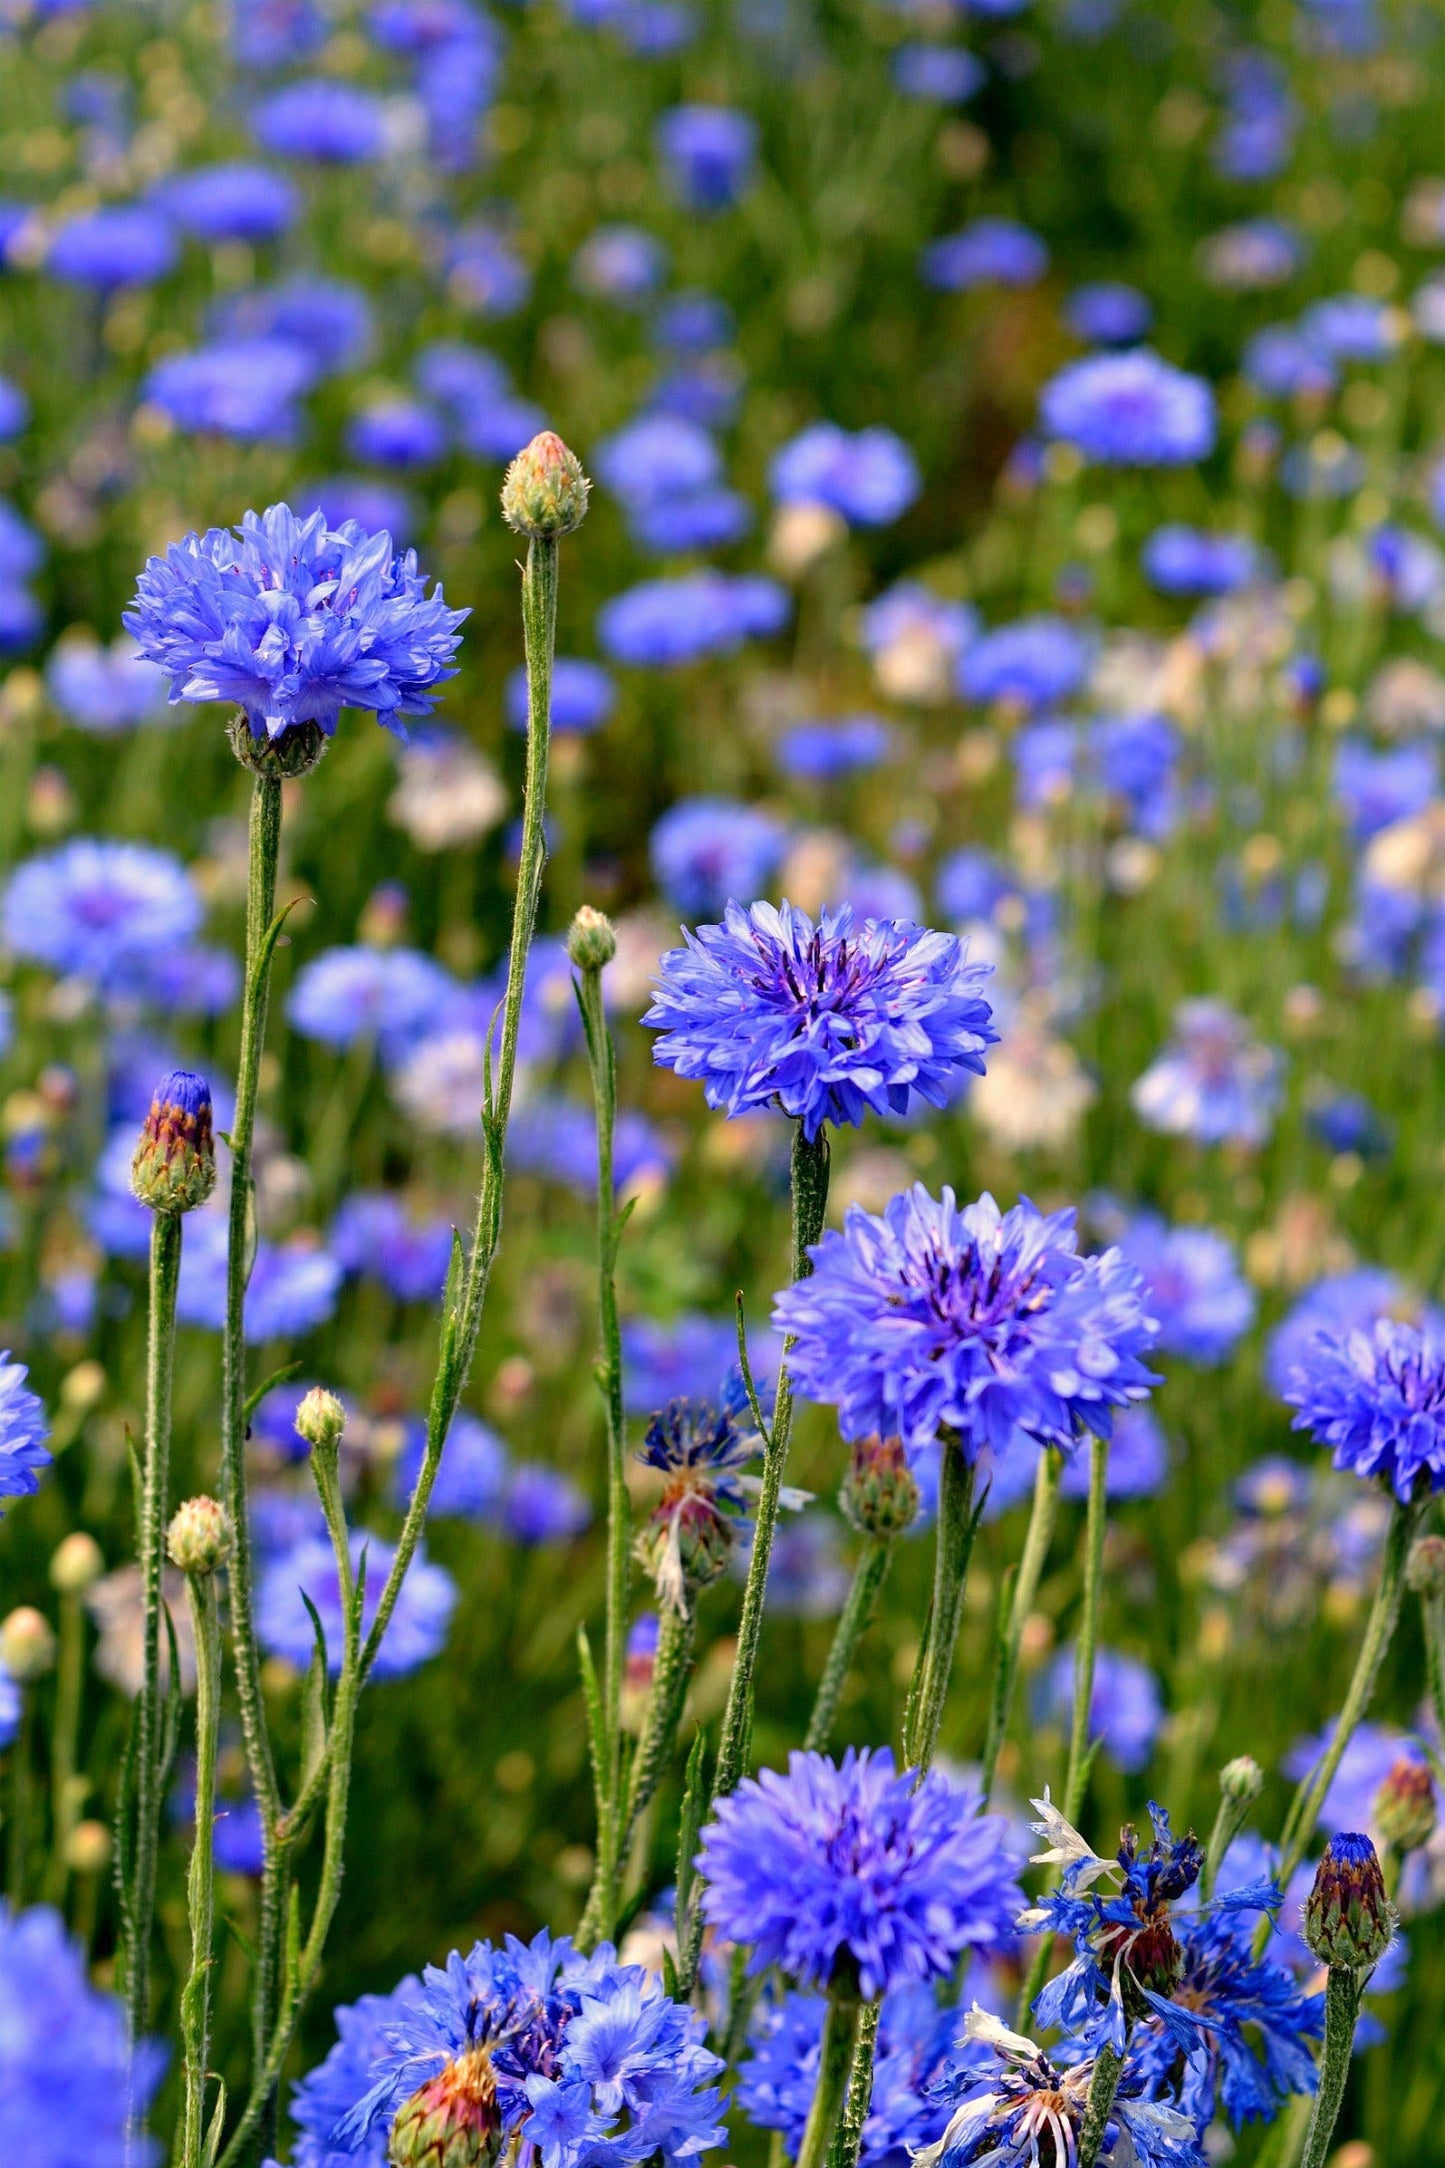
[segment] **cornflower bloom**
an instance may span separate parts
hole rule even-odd
[[[1283,1057],[1253,1037],[1246,1022],[1218,1000],[1196,999],[1179,1004],[1174,1016],[1174,1037],[1131,1089],[1131,1104],[1146,1126],[1167,1134],[1186,1136],[1200,1143],[1227,1143],[1258,1146],[1269,1136],[1282,1093]]]
[[[203,917],[200,895],[180,861],[169,852],[109,839],[79,838],[19,865],[6,885],[0,918],[5,944],[14,955],[88,981],[105,993],[132,993],[146,986],[159,956],[190,941]]]
[[[325,1633],[328,1668],[334,1677],[340,1672],[343,1651],[344,1621],[337,1565],[328,1537],[304,1535],[291,1550],[268,1561],[260,1577],[256,1603],[257,1634],[264,1649],[304,1672],[315,1647],[314,1611]],[[402,1677],[441,1652],[459,1592],[450,1574],[427,1558],[419,1546],[402,1585],[374,1666],[376,1678]],[[394,1547],[373,1534],[353,1529],[349,1544],[353,1575],[360,1574],[365,1553],[366,1591],[362,1635],[369,1633],[395,1553]]]
[[[1366,1478],[1380,1478],[1404,1505],[1418,1492],[1422,1477],[1432,1493],[1445,1489],[1445,1324],[1432,1315],[1418,1325],[1380,1317],[1369,1330],[1318,1333],[1303,1354],[1282,1396],[1297,1410],[1293,1428],[1308,1431],[1333,1450],[1333,1466]]]
[[[128,2126],[128,2107],[143,2115],[165,2071],[166,2053],[161,2042],[143,2041],[130,2050],[122,2002],[91,1985],[80,1945],[69,1938],[62,1915],[46,1905],[19,1912],[0,1901],[0,2134],[6,2139],[6,2158],[18,2168],[116,2168],[151,2154],[137,2150]]]
[[[1189,463],[1207,455],[1213,448],[1216,424],[1213,394],[1205,380],[1174,368],[1148,349],[1138,348],[1119,354],[1097,355],[1066,366],[1043,389],[1040,415],[1047,435],[1073,443],[1088,458],[1109,465],[1173,465]]]
[[[0,1500],[36,1493],[41,1471],[50,1465],[51,1456],[46,1444],[48,1429],[42,1403],[26,1383],[28,1372],[26,1365],[11,1361],[8,1349],[0,1353]]]
[[[737,1525],[746,1512],[749,1483],[741,1472],[758,1453],[762,1442],[751,1424],[740,1420],[748,1404],[739,1378],[726,1387],[718,1403],[673,1398],[651,1418],[638,1461],[663,1476],[663,1492],[637,1539],[637,1556],[652,1575],[660,1605],[678,1612],[690,1609],[692,1594],[721,1575],[734,1545]],[[802,1502],[802,1494],[790,1493],[788,1502]]]
[[[1154,1213],[1140,1213],[1120,1236],[1119,1249],[1142,1274],[1158,1324],[1160,1349],[1202,1366],[1223,1363],[1254,1320],[1256,1304],[1253,1292],[1242,1275],[1233,1247],[1224,1236],[1209,1228],[1171,1227]]]

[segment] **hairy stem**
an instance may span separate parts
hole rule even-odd
[[[859,1643],[871,1624],[890,1561],[892,1546],[891,1537],[869,1538],[858,1561],[848,1595],[834,1635],[803,1742],[805,1750],[826,1751],[833,1729],[842,1690],[848,1676]]]
[[[969,1562],[978,1519],[974,1509],[974,1466],[955,1432],[940,1431],[941,1464],[932,1599],[910,1699],[909,1719],[905,1725],[904,1751],[906,1762],[921,1774],[932,1767],[951,1678]]]
[[[215,1789],[221,1673],[220,1627],[215,1574],[189,1575],[187,1589],[195,1639],[197,1666],[195,1830],[188,1876],[190,1971],[179,2002],[184,2061],[184,2099],[179,2156],[180,2168],[202,2168],[205,2127],[205,2102],[210,2033],[210,1992],[214,1928],[214,1851]]]
[[[794,2168],[824,2168],[844,2104],[861,2009],[855,1990],[851,1995],[835,1990],[829,1997],[824,2018],[817,2082]]]
[[[1333,1967],[1328,1971],[1325,2004],[1325,2028],[1319,2067],[1318,2084],[1300,2168],[1322,2168],[1328,2156],[1348,2080],[1360,2002],[1360,1977],[1350,1968]]]
[[[982,1791],[985,1801],[991,1796],[999,1755],[1006,1737],[1017,1680],[1024,1626],[1033,1609],[1056,1522],[1062,1459],[1057,1449],[1044,1445],[1040,1451],[1028,1529],[996,1658],[981,1776]]]
[[[1098,2050],[1093,2077],[1080,2133],[1077,2168],[1094,2168],[1099,2159],[1124,2062],[1109,2046],[1105,2045]]]
[[[829,2153],[827,2168],[857,2168],[863,2131],[871,2104],[876,2047],[881,2011],[881,1997],[863,2003],[860,2011],[848,2078],[846,2101]]]

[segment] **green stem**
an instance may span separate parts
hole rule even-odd
[[[1094,2168],[1099,2158],[1124,2062],[1109,2046],[1105,2045],[1098,2050],[1093,2077],[1080,2134],[1077,2168]]]
[[[764,1441],[764,1464],[755,1518],[754,1535],[711,1797],[729,1795],[741,1778],[749,1756],[755,1698],[755,1673],[772,1545],[793,1424],[794,1397],[786,1360],[792,1344],[791,1335],[784,1344],[771,1427]],[[799,1122],[794,1127],[791,1156],[792,1226],[792,1277],[795,1282],[811,1275],[813,1268],[808,1252],[821,1238],[826,1210],[830,1159],[827,1131],[822,1128],[810,1141]],[[699,1903],[693,1902],[686,1942],[680,1953],[679,1985],[682,1996],[690,1994],[700,1958],[704,1923]]]
[[[1040,1449],[1029,1524],[1005,1624],[997,1653],[981,1776],[983,1799],[991,1797],[1000,1752],[1006,1736],[1017,1680],[1024,1627],[1033,1610],[1056,1523],[1062,1456],[1056,1449],[1047,1446]]]
[[[881,1997],[862,2004],[849,2071],[846,2101],[828,2157],[828,2168],[857,2168],[864,2129],[871,2104],[876,2046],[881,2012]]]
[[[856,1992],[848,1994],[835,1990],[829,1997],[824,2018],[817,2083],[794,2168],[824,2168],[844,2104],[860,2014]]]
[[[627,1860],[633,1837],[672,1756],[691,1673],[695,1633],[694,1614],[667,1608],[662,1613],[651,1688],[637,1752],[632,1762],[626,1798],[617,1811],[615,1849],[604,1854],[601,1844],[594,1884],[575,1939],[584,1951],[614,1936],[618,1878]]]
[[[953,1667],[968,1566],[978,1519],[973,1507],[974,1467],[956,1433],[940,1431],[941,1466],[932,1598],[905,1722],[904,1754],[907,1764],[922,1773],[931,1767],[937,1745]]]
[[[77,1822],[84,1784],[78,1784],[76,1770],[78,1738],[83,1697],[85,1633],[83,1607],[77,1594],[65,1593],[60,1600],[55,1714],[52,1741],[52,1841],[45,1896],[50,1904],[63,1908],[69,1880],[68,1844]]]
[[[1332,2142],[1349,2075],[1360,2000],[1361,1978],[1350,1968],[1333,1967],[1328,1971],[1325,2002],[1325,2030],[1319,2066],[1318,2084],[1300,2168],[1323,2168]]]
[[[131,1934],[126,1956],[127,2009],[131,2040],[139,2042],[148,2030],[150,2018],[150,1966],[162,1800],[162,1738],[161,1643],[176,1303],[182,1236],[179,1214],[154,1214],[150,1250],[146,1441],[138,1547],[143,1591],[142,1682],[136,1705],[137,1738],[135,1867],[131,1897]]]
[[[1421,1615],[1426,1661],[1428,1690],[1438,1736],[1445,1741],[1445,1596],[1427,1592],[1421,1596]]]
[[[833,1731],[839,1700],[858,1646],[871,1624],[890,1561],[893,1539],[886,1537],[869,1538],[856,1566],[850,1590],[836,1628],[803,1742],[805,1750],[825,1752]]]
[[[33,1711],[33,1687],[22,1685],[19,1729],[10,1752],[10,1814],[8,1831],[6,1888],[11,1905],[17,1912],[24,1906],[28,1879],[28,1847],[32,1797],[34,1716]]]
[[[178,2168],[201,2168],[205,2133],[205,2101],[210,2034],[210,1985],[213,1960],[215,1787],[221,1674],[220,1626],[215,1574],[188,1575],[187,1591],[195,1638],[197,1665],[196,1745],[197,1761],[195,1828],[187,1885],[191,1967],[180,2000],[180,2025],[184,2056],[184,2099]]]

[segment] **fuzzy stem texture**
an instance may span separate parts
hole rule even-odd
[[[1325,2002],[1325,2028],[1319,2067],[1318,2084],[1300,2168],[1323,2168],[1331,2145],[1350,2072],[1354,2035],[1359,2011],[1361,1991],[1361,1977],[1349,1968],[1333,1967],[1328,1971]]]
[[[860,2011],[849,2072],[846,2100],[829,2153],[827,2168],[857,2168],[864,2128],[871,2104],[876,2048],[881,2011],[881,1999],[877,1997],[863,2004]]]
[[[850,1993],[835,1989],[829,1997],[824,2018],[817,2083],[794,2168],[824,2168],[842,2112],[852,2064],[861,2008],[855,1991]]]
[[[1106,2044],[1099,2049],[1080,2134],[1077,2168],[1095,2168],[1101,2152],[1113,2103],[1123,2068],[1123,2060]]]
[[[195,1828],[187,1885],[191,1968],[180,1999],[180,2023],[184,2060],[184,2099],[179,2156],[180,2168],[202,2168],[205,2133],[205,2099],[210,2036],[210,1993],[214,1928],[214,1837],[216,1768],[221,1677],[221,1648],[216,1576],[211,1573],[188,1576],[188,1599],[193,1623],[197,1663],[196,1745],[197,1761]]]
[[[803,1744],[805,1750],[825,1752],[835,1724],[839,1700],[860,1642],[872,1621],[891,1558],[892,1539],[887,1537],[869,1537],[856,1566],[847,1598],[839,1620],[818,1688]]]

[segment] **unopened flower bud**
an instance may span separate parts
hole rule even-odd
[[[1328,1967],[1362,1972],[1373,1968],[1383,1956],[1393,1936],[1397,1919],[1387,1897],[1380,1863],[1373,1844],[1366,1834],[1342,1832],[1331,1839],[1319,1864],[1305,1908],[1304,1939],[1315,1956]]]
[[[200,1495],[182,1503],[170,1521],[167,1538],[168,1553],[173,1564],[188,1575],[202,1577],[212,1574],[226,1562],[232,1546],[232,1529],[229,1516],[214,1497]]]
[[[132,1160],[132,1188],[137,1200],[155,1212],[186,1212],[204,1203],[215,1186],[216,1168],[210,1088],[202,1077],[179,1069],[166,1076],[157,1088]]]
[[[873,1435],[854,1444],[850,1469],[839,1494],[839,1502],[846,1519],[863,1534],[878,1538],[900,1535],[912,1526],[920,1507],[920,1489],[910,1467],[900,1438]]]
[[[1415,1541],[1408,1555],[1405,1570],[1405,1578],[1411,1590],[1423,1597],[1430,1598],[1445,1597],[1445,1538],[1438,1535],[1423,1535]]]
[[[397,2112],[388,2144],[388,2160],[394,2168],[478,2168],[493,2157],[501,2126],[491,2048],[482,2044],[469,2049],[427,2079]]]
[[[9,1613],[0,1625],[0,1662],[15,1680],[23,1684],[40,1678],[52,1668],[55,1654],[55,1636],[48,1622],[39,1611],[30,1606],[20,1606]]]
[[[1391,1767],[1375,1795],[1371,1813],[1372,1824],[1393,1851],[1402,1854],[1424,1847],[1434,1833],[1437,1816],[1437,1798],[1429,1764],[1402,1755]]]
[[[72,1872],[83,1876],[104,1873],[110,1862],[112,1845],[111,1832],[105,1823],[93,1818],[80,1821],[66,1838],[65,1859]]]
[[[576,912],[567,936],[567,950],[569,958],[575,967],[583,971],[599,971],[614,959],[617,945],[615,932],[609,919],[590,905],[583,904]]]
[[[308,1391],[299,1404],[294,1421],[297,1434],[312,1447],[324,1451],[334,1451],[338,1449],[347,1421],[346,1409],[338,1397],[319,1385]]]
[[[554,540],[578,528],[587,512],[590,484],[578,459],[555,433],[544,429],[515,457],[506,471],[501,497],[503,516],[513,530],[536,539]]]
[[[1221,1770],[1219,1781],[1222,1795],[1229,1803],[1245,1806],[1252,1804],[1260,1795],[1264,1784],[1263,1770],[1253,1756],[1243,1755],[1230,1760]]]
[[[82,1593],[104,1574],[104,1559],[98,1544],[87,1531],[75,1531],[64,1539],[52,1555],[49,1570],[50,1583],[61,1595],[77,1595]]]

